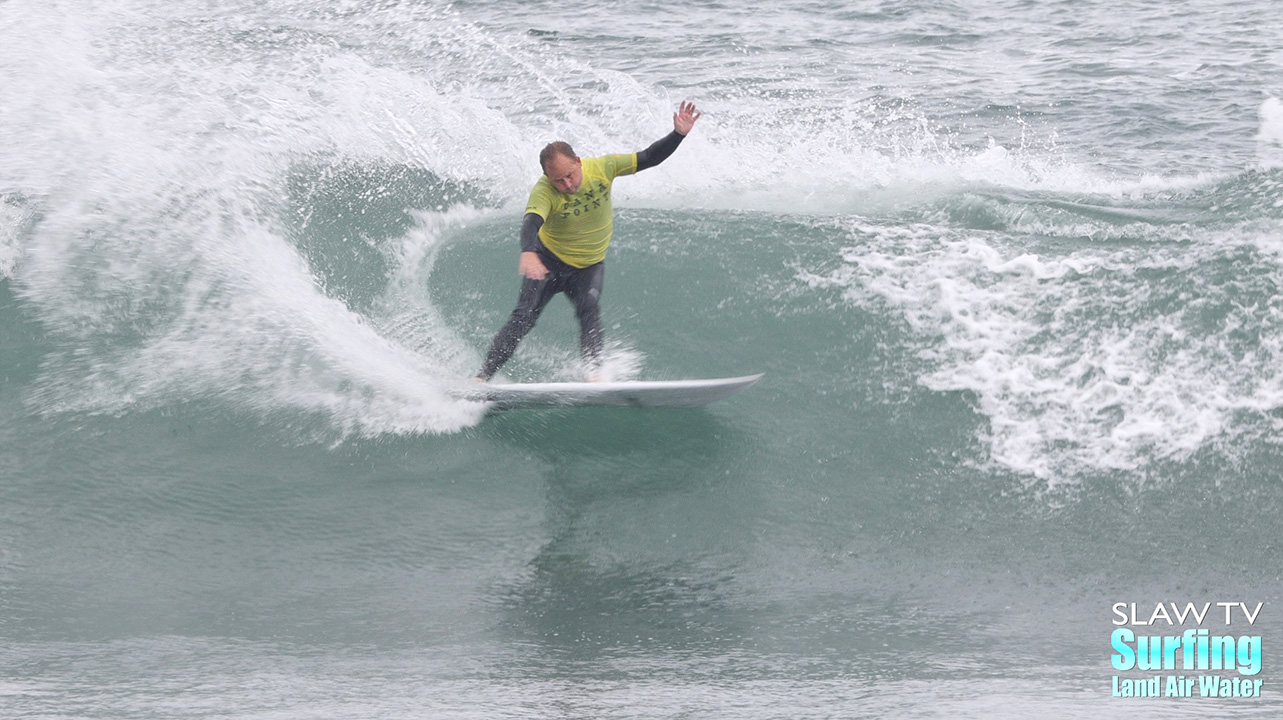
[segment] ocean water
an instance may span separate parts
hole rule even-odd
[[[105,0],[100,2],[0,0],[0,692],[0,718],[439,718],[1272,717],[1282,712],[1283,560],[1283,24],[1268,0],[1160,2],[906,2],[644,3]],[[692,134],[663,166],[615,183],[616,225],[603,302],[612,377],[677,378],[766,373],[754,389],[705,409],[507,411],[453,399],[516,300],[517,228],[543,143],[565,138],[583,155],[639,150],[666,133],[682,98],[705,111]],[[1204,624],[1130,626],[1140,635],[1178,635],[1186,628],[1262,639],[1261,670],[1115,670],[1115,602],[1148,620],[1156,603],[1213,604]],[[557,298],[504,373],[517,382],[574,377],[578,334],[568,303]],[[1260,698],[1114,698],[1113,679],[1207,675],[1264,680]]]

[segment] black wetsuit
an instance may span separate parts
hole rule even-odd
[[[545,221],[538,214],[528,213],[523,218],[521,234],[522,252],[535,252],[549,273],[543,280],[534,280],[523,276],[518,303],[505,325],[498,331],[478,377],[487,381],[510,359],[520,341],[534,326],[547,303],[558,293],[565,292],[574,305],[581,331],[580,342],[582,356],[590,366],[597,365],[602,349],[599,304],[604,274],[604,261],[578,269],[561,261],[539,241],[539,230]],[[637,154],[637,172],[656,166],[670,156],[685,137],[674,131]]]

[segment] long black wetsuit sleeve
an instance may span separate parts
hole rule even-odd
[[[539,237],[539,231],[544,222],[543,218],[537,214],[533,213],[526,213],[524,216],[520,235],[522,252],[536,252],[543,247]]]
[[[637,172],[656,166],[665,160],[673,153],[685,137],[675,130],[663,138],[657,141],[647,148],[637,153]]]

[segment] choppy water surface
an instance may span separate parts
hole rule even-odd
[[[15,717],[982,717],[1274,715],[1278,621],[1283,320],[1283,36],[1270,3],[826,3],[567,6],[561,3],[6,3],[0,7],[0,500],[0,703]],[[615,376],[669,378],[767,373],[750,392],[703,410],[505,412],[451,399],[512,307],[518,219],[544,142],[565,138],[584,155],[640,149],[664,134],[683,97],[706,112],[689,139],[662,167],[619,181],[604,310]],[[1252,633],[1263,636],[1263,698],[1142,700],[1111,697],[1112,603],[1265,602]],[[548,380],[574,373],[577,327],[559,299],[505,370],[512,380]]]

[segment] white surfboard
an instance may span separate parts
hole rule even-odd
[[[464,399],[494,403],[496,407],[504,409],[579,406],[677,407],[701,406],[730,396],[756,383],[763,375],[759,374],[742,377],[661,381],[577,382],[513,384],[479,384],[474,388],[465,388],[461,394]]]

